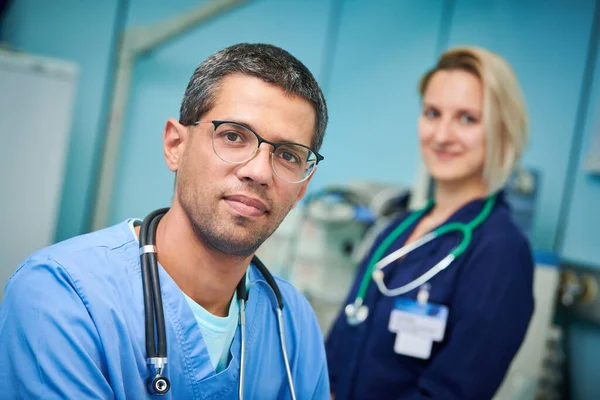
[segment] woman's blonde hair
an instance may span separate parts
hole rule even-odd
[[[517,79],[510,65],[500,56],[488,50],[472,46],[452,48],[441,55],[436,66],[426,73],[419,82],[419,91],[423,97],[431,77],[439,70],[462,70],[472,73],[480,79],[483,89],[483,122],[486,134],[486,154],[483,175],[488,187],[488,194],[495,193],[503,187],[515,168],[527,144],[529,133],[527,109],[523,94]]]

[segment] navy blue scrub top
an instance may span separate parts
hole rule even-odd
[[[388,322],[396,298],[382,296],[372,280],[364,302],[369,308],[368,320],[357,326],[349,326],[343,309],[345,305],[354,302],[359,285],[371,256],[379,244],[406,216],[401,217],[392,222],[378,238],[360,266],[351,290],[326,340],[326,348],[332,392],[336,400],[357,399],[437,399],[446,400],[491,399],[503,380],[513,358],[523,340],[534,309],[533,288],[534,261],[528,240],[511,219],[509,208],[501,191],[490,215],[474,232],[472,240],[466,252],[431,280],[429,302],[446,305],[449,311],[444,341],[434,342],[430,358],[424,360],[394,353],[395,333],[388,331]],[[449,233],[426,244],[385,268],[385,283],[390,289],[402,286],[423,274],[449,253],[460,242],[460,233]],[[477,199],[467,204],[450,217],[447,222],[470,222],[481,210],[486,199]],[[417,221],[387,249],[386,255],[400,248],[405,242],[418,222]],[[418,288],[402,296],[415,299]]]

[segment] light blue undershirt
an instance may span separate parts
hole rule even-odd
[[[211,361],[216,373],[220,372],[226,368],[229,362],[230,357],[230,347],[236,332],[239,318],[239,307],[237,299],[237,293],[235,293],[230,304],[228,315],[227,317],[219,317],[212,314],[182,292],[192,310],[200,329],[210,357]],[[134,222],[137,219],[129,219],[128,224],[137,239],[134,227]]]

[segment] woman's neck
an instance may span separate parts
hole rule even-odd
[[[434,219],[440,222],[447,220],[454,213],[468,203],[476,199],[485,197],[487,194],[487,187],[481,179],[474,180],[467,182],[454,183],[442,182],[436,182],[434,196],[434,206],[429,215]]]
[[[455,212],[471,201],[486,196],[487,192],[487,186],[480,180],[478,181],[450,183],[444,182],[436,182],[434,196],[434,206],[417,224],[405,243],[407,245],[422,237],[426,233],[445,223]]]

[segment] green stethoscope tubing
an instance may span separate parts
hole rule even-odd
[[[366,295],[376,265],[392,244],[417,220],[434,205],[431,199],[424,208],[414,212],[401,223],[382,241],[373,254],[361,282],[356,298],[355,303],[362,304]],[[495,201],[496,196],[495,194],[488,197],[481,212],[472,220],[469,223],[453,222],[440,226],[431,232],[434,238],[450,232],[457,231],[462,232],[463,238],[459,244],[449,254],[454,259],[458,258],[468,247],[472,239],[472,231],[487,219],[491,212]]]

